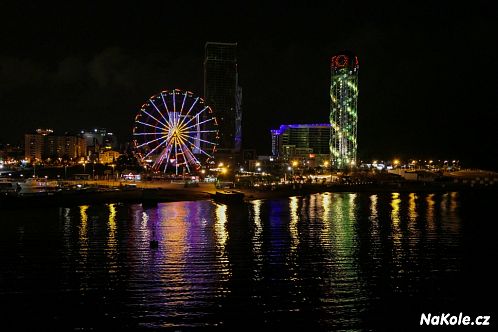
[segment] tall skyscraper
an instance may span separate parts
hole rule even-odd
[[[242,110],[241,105],[242,91],[238,84],[237,60],[236,53],[237,43],[228,43],[206,42],[205,47],[204,74],[204,94],[206,102],[213,110],[218,122],[219,127],[219,144],[217,151],[221,153],[235,153],[240,151],[242,136],[241,128]]]
[[[357,129],[358,115],[357,110],[358,88],[358,72],[359,68],[358,59],[353,53],[347,51],[331,57],[330,116],[331,131],[330,142],[330,155],[332,168],[340,170],[349,168],[355,166],[357,161]]]

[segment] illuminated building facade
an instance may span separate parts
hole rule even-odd
[[[25,159],[31,161],[37,160],[41,160],[44,150],[44,136],[40,134],[36,133],[32,133],[28,134],[25,134]]]
[[[358,88],[358,72],[359,68],[357,56],[349,52],[344,52],[332,57],[331,62],[330,111],[330,122],[331,126],[330,143],[330,155],[332,168],[340,170],[350,168],[355,166],[357,161],[357,129],[358,117],[357,110]]]
[[[62,158],[60,157],[75,158],[84,157],[86,154],[86,143],[84,138],[76,135],[53,135],[53,130],[45,130],[39,129],[34,133],[25,134],[25,159],[30,161],[46,159],[47,158]]]
[[[241,148],[242,132],[241,126],[242,114],[241,102],[242,98],[242,91],[238,83],[237,59],[236,54],[237,43],[228,43],[206,42],[205,47],[204,74],[204,94],[206,102],[212,108],[217,119],[219,132],[219,145],[217,149],[218,153],[239,153]]]
[[[115,163],[121,154],[119,152],[111,150],[104,150],[100,152],[99,159],[100,163],[105,164],[111,164]]]
[[[291,124],[287,125],[281,125],[277,130],[271,130],[272,144],[272,155],[283,159],[298,158],[306,158],[329,159],[329,154],[330,128],[330,124]]]

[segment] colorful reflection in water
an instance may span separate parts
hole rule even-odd
[[[223,251],[228,237],[226,230],[227,216],[227,205],[221,204],[217,204],[216,209],[215,230],[215,234],[217,242],[218,248],[222,249]]]
[[[458,303],[463,309],[466,302],[454,291],[464,282],[479,288],[475,273],[490,279],[493,273],[483,265],[473,263],[491,255],[483,247],[483,239],[491,232],[479,233],[480,237],[463,233],[487,228],[472,226],[482,220],[465,215],[465,211],[494,211],[496,204],[478,205],[483,201],[453,193],[418,194],[412,193],[327,193],[279,200],[256,200],[243,205],[216,204],[209,201],[164,203],[150,209],[137,205],[112,204],[41,211],[36,217],[26,212],[17,212],[15,222],[4,224],[4,230],[0,232],[1,264],[0,292],[11,305],[6,317],[19,318],[19,313],[28,310],[41,325],[71,329],[112,327],[116,329],[166,328],[191,330],[199,327],[233,329],[244,326],[255,330],[282,327],[289,329],[332,330],[358,330],[373,329],[389,319],[409,320],[408,307],[432,308],[433,304]],[[158,249],[149,247],[152,240],[158,240]],[[57,299],[39,304],[39,299]],[[40,245],[45,238],[51,241]]]
[[[295,251],[296,249],[299,244],[298,231],[299,211],[299,199],[296,197],[291,197],[289,200],[290,219],[289,226],[289,231],[291,238],[291,251]]]

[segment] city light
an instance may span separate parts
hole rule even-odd
[[[332,57],[331,62],[330,111],[331,136],[329,144],[333,167],[337,169],[344,169],[350,165],[354,167],[357,156],[357,131],[358,115],[357,110],[358,88],[358,58],[350,52],[345,52],[345,54],[339,54]]]
[[[292,164],[293,167],[295,167],[299,164],[298,163],[297,161],[293,161]]]

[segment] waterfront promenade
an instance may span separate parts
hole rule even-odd
[[[332,183],[320,184],[316,183],[310,184],[301,183],[270,185],[261,185],[256,187],[244,188],[236,188],[236,190],[244,193],[246,198],[250,200],[257,199],[264,199],[281,198],[295,196],[302,196],[316,193],[329,192],[369,192],[373,193],[390,192],[445,192],[452,191],[483,190],[498,190],[497,186],[482,187],[478,188],[456,183],[450,183],[446,182],[442,183],[434,182],[430,183],[418,182],[401,182],[399,183],[355,184],[344,184]],[[123,181],[97,180],[86,180],[84,184],[93,185],[115,187],[121,188],[132,187],[143,190],[143,200],[170,201],[181,201],[209,199],[217,190],[214,183],[198,183],[198,186],[185,186],[184,183],[172,183],[168,181],[139,181],[135,182]],[[70,184],[81,183],[76,181],[66,181]]]

